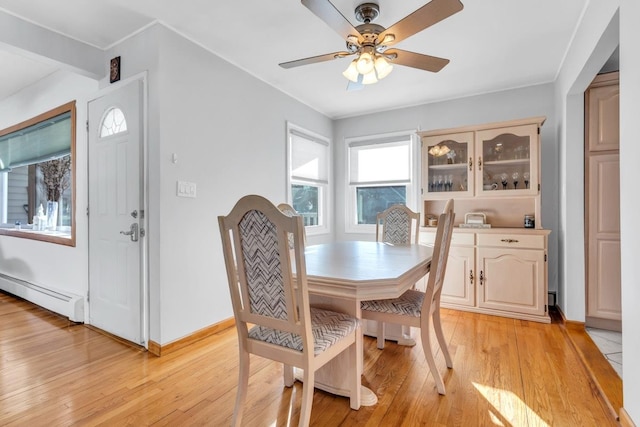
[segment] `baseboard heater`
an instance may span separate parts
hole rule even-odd
[[[0,289],[17,296],[59,314],[67,317],[74,322],[84,322],[84,298],[80,296],[66,292],[49,289],[39,285],[26,281],[8,276],[4,274],[0,273]]]

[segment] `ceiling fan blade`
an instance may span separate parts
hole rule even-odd
[[[398,49],[389,49],[385,51],[385,56],[395,56],[395,58],[390,58],[390,62],[397,64],[432,72],[438,72],[449,63],[448,59],[431,56]]]
[[[329,0],[302,0],[302,4],[322,20],[341,36],[345,40],[351,35],[356,36],[360,44],[364,39],[363,37],[359,32],[340,12]]]
[[[409,37],[433,25],[463,9],[463,4],[458,0],[433,0],[425,5],[391,26],[378,35],[377,40],[387,46],[396,43]],[[393,38],[384,39],[389,35],[393,35]]]
[[[278,64],[283,68],[287,69],[300,66],[341,58],[348,56],[353,55],[353,53],[343,51],[341,52],[337,52],[321,55],[305,58],[287,62],[282,63]]]

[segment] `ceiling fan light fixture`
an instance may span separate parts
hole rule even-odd
[[[375,69],[378,79],[382,79],[389,75],[393,68],[393,67],[387,60],[384,56],[378,55],[375,61]]]
[[[362,84],[366,85],[371,84],[377,83],[378,81],[378,77],[376,76],[376,72],[374,68],[373,70],[368,73],[363,75]]]
[[[344,77],[353,82],[356,83],[358,82],[358,77],[360,73],[358,72],[356,64],[357,60],[353,60],[352,62],[351,60],[349,67],[342,73]]]
[[[374,70],[375,63],[373,55],[366,51],[362,52],[356,62],[357,70],[360,74],[366,75]]]

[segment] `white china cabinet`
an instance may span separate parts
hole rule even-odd
[[[436,228],[425,226],[441,212],[447,199],[455,199],[456,225],[452,239],[441,303],[443,307],[543,322],[550,322],[547,304],[548,280],[547,266],[548,230],[543,229],[540,216],[540,147],[539,130],[545,120],[541,117],[478,126],[422,132],[422,172],[423,225],[420,232],[420,244],[433,244]],[[475,227],[464,226],[467,213],[484,213],[488,225]],[[525,215],[532,219],[528,224],[532,228],[525,228]]]

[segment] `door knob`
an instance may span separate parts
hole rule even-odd
[[[120,234],[128,236],[130,236],[132,242],[137,242],[139,239],[139,227],[137,223],[132,223],[129,231],[120,231]]]

